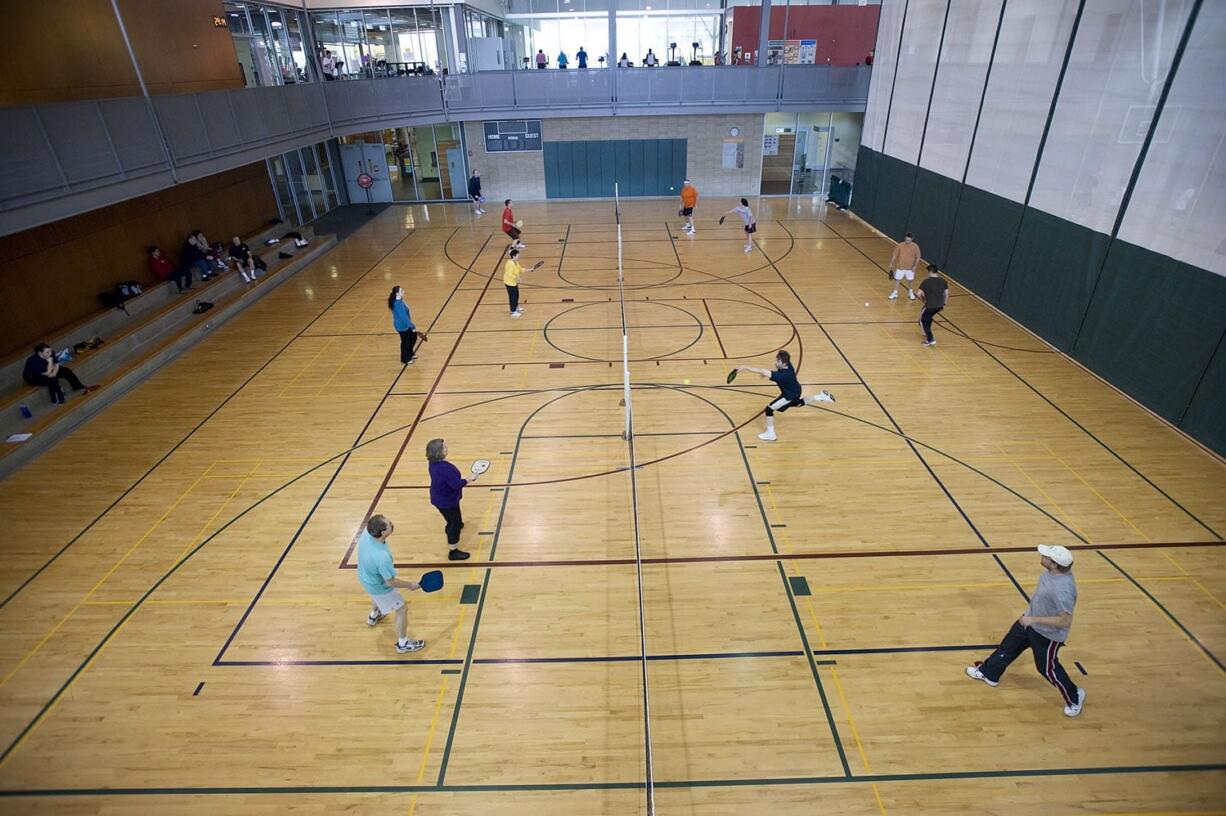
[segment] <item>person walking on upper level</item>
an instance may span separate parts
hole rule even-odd
[[[588,55],[582,45],[576,54],[577,66],[580,69],[587,69],[588,65],[587,63]]]
[[[690,180],[686,179],[683,183],[683,187],[680,195],[681,205],[682,203],[680,215],[686,218],[686,223],[682,226],[682,230],[692,235],[696,234],[693,221],[693,215],[698,199],[698,192]]]
[[[394,285],[389,296],[388,305],[393,317],[393,326],[400,337],[400,358],[403,365],[413,364],[416,360],[415,351],[418,335],[416,327],[411,318],[410,310],[404,300],[404,295],[402,287]]]
[[[916,300],[916,295],[911,285],[915,277],[915,270],[921,259],[922,253],[918,244],[914,242],[913,233],[907,232],[902,243],[897,244],[889,262],[889,268],[894,281],[894,288],[889,296],[890,300],[898,299],[899,290],[899,283],[905,280],[903,285],[906,289],[910,300]]]
[[[560,51],[556,61],[558,70],[563,70],[567,69],[569,61],[565,51]]]
[[[535,58],[537,69],[544,69],[547,67],[548,59],[543,50],[538,49],[538,51]]]

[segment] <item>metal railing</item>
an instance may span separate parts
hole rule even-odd
[[[464,121],[508,115],[542,118],[582,115],[599,116],[650,110],[665,115],[707,110],[734,111],[810,110],[863,110],[867,99],[868,67],[806,66],[695,66],[691,67],[485,72],[446,76],[412,76],[342,82],[311,83],[160,96],[124,98],[0,108],[0,235],[14,232],[255,161],[336,136],[368,130],[443,121]]]

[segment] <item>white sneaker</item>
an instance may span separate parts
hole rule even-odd
[[[935,346],[937,341],[934,339],[930,341],[926,340],[922,342],[922,345],[926,347]]]
[[[510,319],[518,319],[523,317],[522,312],[518,311],[510,312]]]
[[[743,251],[747,253],[751,252],[753,248],[752,245],[746,245],[743,250]]]
[[[388,615],[384,614],[376,614],[372,612],[372,613],[368,615],[367,624],[370,626],[374,626],[380,621]]]
[[[977,666],[967,666],[965,672],[968,677],[981,681],[992,687],[996,687],[998,685],[998,681],[992,681],[982,674],[980,670]]]
[[[897,290],[893,290],[895,291],[892,291],[888,298],[890,300],[894,300],[898,298],[898,294]]]
[[[417,651],[425,647],[425,640],[407,640],[396,644],[396,651],[399,653],[405,653]]]
[[[1083,708],[1086,697],[1086,692],[1084,688],[1079,688],[1078,693],[1078,702],[1072,706],[1066,706],[1063,710],[1066,717],[1075,717],[1079,715]]]
[[[908,290],[908,296],[909,300],[915,300],[917,299],[915,294],[913,290]]]
[[[836,399],[827,391],[823,389],[809,398],[810,404],[818,402],[824,402],[835,403]]]
[[[777,441],[777,436],[772,430],[768,430],[758,434],[758,439],[765,441]]]

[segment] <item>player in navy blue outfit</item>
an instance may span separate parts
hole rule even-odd
[[[777,437],[774,424],[774,414],[791,408],[819,402],[836,402],[835,398],[824,389],[808,398],[803,397],[801,387],[790,361],[790,354],[785,350],[781,350],[777,353],[773,370],[760,369],[747,366],[740,366],[735,370],[753,372],[769,379],[780,387],[781,395],[769,403],[765,409],[766,419],[766,430],[757,437],[764,441],[775,441]]]

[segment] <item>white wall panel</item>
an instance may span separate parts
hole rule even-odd
[[[1176,76],[1119,233],[1121,239],[1226,276],[1226,78],[1226,2],[1211,0],[1203,4],[1185,54]]]
[[[952,0],[935,87],[933,91],[927,129],[920,158],[920,165],[929,170],[960,181],[964,171],[992,50],[992,46],[1003,0]]]
[[[899,38],[904,14],[905,0],[883,0],[879,20],[872,72],[862,134],[863,144],[879,153],[882,149],[886,118],[889,105]]]
[[[1031,196],[1031,206],[1103,233],[1110,233],[1189,13],[1193,0],[1099,0],[1086,4]]]
[[[944,22],[949,0],[910,0],[898,63],[897,73],[885,136],[884,152],[912,164],[917,163],[920,145]]]
[[[1007,6],[967,177],[968,184],[1018,202],[1024,200],[1044,126],[1078,6],[1077,0],[1010,0]]]

